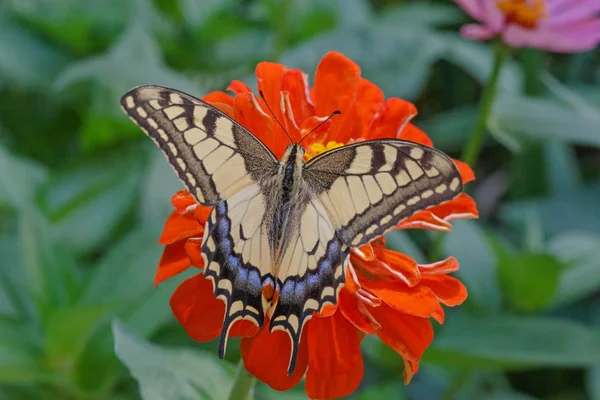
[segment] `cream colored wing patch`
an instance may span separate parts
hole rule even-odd
[[[255,136],[229,117],[210,105],[185,93],[158,86],[142,86],[133,89],[124,95],[120,102],[124,111],[155,143],[162,150],[180,179],[199,203],[206,205],[216,205],[220,200],[227,199],[243,188],[258,180],[265,175],[275,174],[278,163],[274,155]]]
[[[305,323],[312,318],[314,313],[322,311],[325,306],[337,304],[339,293],[345,282],[345,274],[348,261],[349,249],[336,235],[336,231],[324,207],[317,199],[313,199],[307,205],[300,219],[299,228],[293,231],[293,236],[279,262],[280,266],[276,272],[277,287],[279,292],[278,302],[271,318],[270,331],[283,330],[289,334],[292,344],[292,351],[287,374],[292,374],[295,367],[300,340]]]
[[[258,184],[252,184],[230,198],[218,204],[213,210],[206,224],[202,247],[202,256],[205,262],[205,276],[213,282],[214,294],[225,302],[225,312],[219,353],[222,358],[225,353],[227,340],[230,328],[238,320],[245,319],[253,322],[259,327],[263,325],[265,305],[263,302],[262,287],[267,284],[275,286],[271,268],[272,264],[271,253],[263,222],[265,207],[265,201]]]
[[[402,220],[420,211],[455,198],[462,190],[462,183],[459,172],[450,158],[440,151],[413,142],[391,139],[383,139],[363,142],[346,146],[321,154],[308,162],[303,175],[307,183],[317,194],[317,198],[322,202],[336,229],[340,238],[349,246],[360,246],[380,236],[395,226]]]

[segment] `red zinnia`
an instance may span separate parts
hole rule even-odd
[[[420,265],[408,256],[385,248],[385,239],[381,238],[367,245],[352,249],[346,282],[336,307],[330,307],[310,320],[303,331],[296,367],[292,376],[287,375],[291,346],[289,336],[283,331],[269,332],[268,323],[259,328],[248,321],[237,321],[230,330],[230,336],[242,337],[241,352],[247,371],[277,390],[286,390],[296,385],[306,373],[306,394],[312,398],[336,398],[346,396],[357,388],[363,376],[363,361],[359,345],[365,334],[375,334],[403,357],[405,366],[404,378],[407,383],[417,371],[421,356],[433,339],[430,317],[443,324],[444,311],[440,303],[450,306],[460,305],[468,296],[462,282],[446,274],[458,270],[458,262],[452,257],[434,264]],[[364,139],[397,138],[432,146],[432,142],[425,133],[408,121],[417,114],[414,105],[398,98],[385,99],[382,90],[361,76],[359,66],[338,52],[329,52],[321,61],[316,70],[314,88],[309,87],[307,75],[300,70],[288,69],[281,64],[262,62],[255,68],[259,87],[269,105],[277,105],[273,110],[295,142],[325,119],[333,109],[343,113],[327,122],[305,141],[308,158],[341,145]],[[166,245],[155,279],[155,285],[192,266],[203,269],[200,249],[205,223],[211,209],[198,205],[189,193],[182,191],[174,195],[172,202],[175,209],[167,221],[159,243]],[[213,295],[213,284],[200,273],[180,284],[170,300],[174,314],[193,339],[200,341],[210,341],[220,335],[225,311],[224,303]],[[263,100],[256,97],[244,83],[234,80],[228,88],[234,95],[214,91],[203,98],[250,130],[280,158],[288,144],[284,132],[268,113]],[[397,229],[417,228],[441,230],[450,230],[449,221],[458,218],[474,218],[478,215],[474,199],[463,193],[453,200],[417,213],[401,222]],[[475,179],[472,171],[466,164],[456,161],[464,183]]]

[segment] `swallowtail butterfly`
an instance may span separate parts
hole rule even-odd
[[[244,319],[262,327],[269,309],[271,331],[282,330],[290,335],[292,346],[288,374],[294,371],[302,328],[314,313],[336,304],[345,281],[350,248],[366,244],[380,236],[414,213],[452,199],[462,191],[462,182],[458,171],[451,159],[440,151],[416,143],[394,139],[363,141],[327,151],[305,162],[304,148],[297,144],[290,145],[280,160],[253,134],[213,106],[180,91],[158,86],[140,86],[122,96],[121,104],[124,111],[160,148],[187,189],[201,205],[214,207],[206,224],[201,253],[205,264],[204,275],[213,282],[214,294],[226,304],[220,347],[220,357],[224,355],[229,330],[234,322]],[[270,284],[279,295],[268,298],[263,297],[263,288]]]

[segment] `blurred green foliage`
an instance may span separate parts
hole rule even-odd
[[[156,241],[170,208],[170,196],[181,187],[160,154],[120,112],[117,101],[126,90],[138,84],[162,84],[200,96],[240,78],[253,87],[253,68],[261,60],[278,61],[311,73],[327,50],[340,50],[360,64],[364,75],[384,89],[386,96],[398,96],[416,102],[421,115],[415,120],[434,140],[439,148],[458,156],[473,126],[481,86],[489,75],[493,54],[488,44],[463,41],[456,31],[468,18],[449,1],[365,0],[103,0],[11,0],[0,3],[0,399],[157,399],[225,398],[234,369],[230,363],[216,360],[215,343],[193,344],[173,318],[167,302],[183,275],[154,288],[151,281],[162,249]],[[457,256],[462,266],[457,275],[471,292],[466,305],[449,313],[446,326],[438,331],[419,373],[408,388],[401,384],[402,360],[373,337],[363,340],[367,368],[363,383],[352,399],[600,399],[600,62],[600,51],[568,56],[525,50],[503,70],[498,98],[487,124],[491,134],[476,170],[478,180],[469,186],[481,209],[481,221],[458,221],[445,240],[443,254]],[[397,232],[390,235],[389,244],[423,262],[436,235]],[[256,399],[302,399],[302,387],[283,394],[258,384]],[[234,363],[240,356],[231,344],[227,359]]]

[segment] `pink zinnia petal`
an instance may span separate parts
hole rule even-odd
[[[591,36],[588,38],[578,38],[567,34],[554,31],[547,29],[541,29],[533,30],[524,28],[518,25],[511,24],[502,34],[503,40],[512,47],[530,47],[548,50],[555,52],[566,53],[586,51],[592,49],[596,46],[597,39]]]
[[[561,9],[557,9],[553,12],[549,10],[549,20],[544,24],[551,28],[556,28],[565,26],[577,22],[591,18],[600,11],[600,1],[596,0],[587,1],[583,0],[578,1],[573,3],[573,5],[567,8]],[[548,2],[548,7],[554,2]]]
[[[460,34],[465,38],[471,40],[486,40],[490,39],[496,35],[497,33],[491,30],[484,25],[474,24],[468,24],[463,26],[462,26],[460,30]]]
[[[486,24],[489,29],[495,32],[500,32],[504,28],[505,24],[505,16],[503,12],[499,9],[495,0],[483,0],[482,4],[483,8],[483,20]]]

